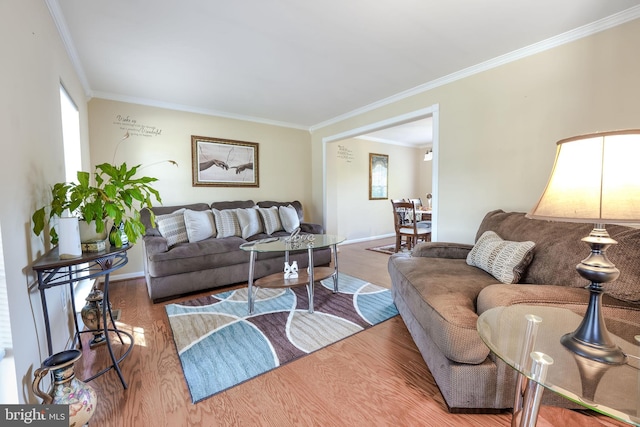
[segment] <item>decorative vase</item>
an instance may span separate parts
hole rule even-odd
[[[128,245],[128,238],[124,230],[124,224],[122,221],[117,228],[114,223],[109,234],[109,240],[112,246],[119,248]],[[117,239],[118,234],[120,236],[120,240]]]
[[[86,298],[87,304],[81,309],[81,317],[85,326],[93,331],[94,336],[88,345],[92,348],[106,343],[106,338],[103,329],[101,328],[102,310],[103,292],[94,288]]]
[[[72,349],[55,354],[46,359],[40,368],[35,371],[32,386],[33,392],[43,400],[43,404],[69,404],[69,426],[83,426],[88,422],[95,412],[97,401],[97,396],[93,388],[87,384],[75,378],[74,364],[83,355],[78,349]],[[41,380],[51,371],[53,383],[48,394],[44,393],[39,387]]]
[[[105,220],[105,225],[102,232],[96,232],[96,226],[95,221],[88,222],[84,220],[79,220],[80,239],[82,243],[85,243],[99,241],[104,241],[107,237],[108,231],[107,227],[107,223]]]

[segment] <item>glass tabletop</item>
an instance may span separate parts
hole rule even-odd
[[[524,346],[527,327],[527,316],[532,315],[537,316],[540,322],[532,351],[544,353],[553,359],[545,379],[538,381],[541,385],[581,405],[622,421],[640,426],[640,340],[640,326],[619,320],[607,319],[606,324],[613,339],[627,356],[627,363],[622,365],[609,365],[584,358],[568,350],[561,344],[560,339],[564,334],[574,331],[582,320],[582,316],[567,309],[544,306],[513,305],[506,307],[499,307],[488,310],[478,318],[477,327],[481,337],[491,351],[506,363],[529,378],[532,378],[530,363],[521,363]]]
[[[289,240],[289,236],[276,237],[248,242],[241,245],[240,248],[245,251],[262,252],[279,252],[301,250],[306,250],[310,248],[319,249],[339,244],[346,240],[345,237],[335,235],[321,234],[300,234],[298,239],[293,240]]]

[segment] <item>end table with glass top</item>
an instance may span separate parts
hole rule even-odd
[[[296,240],[291,240],[287,237],[273,238],[250,242],[241,245],[241,249],[250,252],[250,261],[248,283],[248,310],[250,315],[254,313],[254,288],[273,288],[292,287],[305,285],[307,288],[309,303],[308,313],[313,313],[314,282],[333,277],[334,285],[334,293],[338,291],[338,266],[337,245],[343,242],[345,238],[341,236],[322,234],[314,234],[310,235],[302,235]],[[285,262],[289,262],[289,253],[302,251],[306,249],[308,256],[308,269],[301,269],[298,273],[298,277],[285,279],[283,263],[283,271],[254,280],[256,254],[264,252],[285,252]],[[332,247],[334,267],[313,267],[313,250]]]
[[[563,335],[576,329],[582,320],[582,316],[564,308],[546,306],[518,305],[492,308],[478,316],[477,329],[482,339],[492,352],[520,374],[515,391],[514,406],[514,418],[520,417],[520,425],[535,425],[542,392],[548,389],[580,405],[629,424],[640,426],[640,344],[637,340],[640,334],[640,326],[617,319],[607,323],[612,338],[627,356],[627,363],[620,365],[612,365],[587,359],[572,352],[563,346],[560,340]]]

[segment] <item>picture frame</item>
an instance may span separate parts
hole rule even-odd
[[[192,166],[193,186],[238,187],[259,187],[259,143],[191,135],[192,149]]]
[[[369,153],[369,200],[384,200],[388,199],[388,164],[389,156],[385,154]]]

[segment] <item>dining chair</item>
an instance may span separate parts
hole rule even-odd
[[[422,202],[420,198],[409,198],[408,201],[412,203],[417,207],[421,207],[422,206]]]
[[[392,202],[394,218],[394,223],[396,235],[396,242],[395,253],[399,252],[401,247],[402,237],[406,238],[407,247],[410,251],[420,240],[427,242],[431,240],[431,226],[419,226],[416,218],[415,205],[410,202]]]

